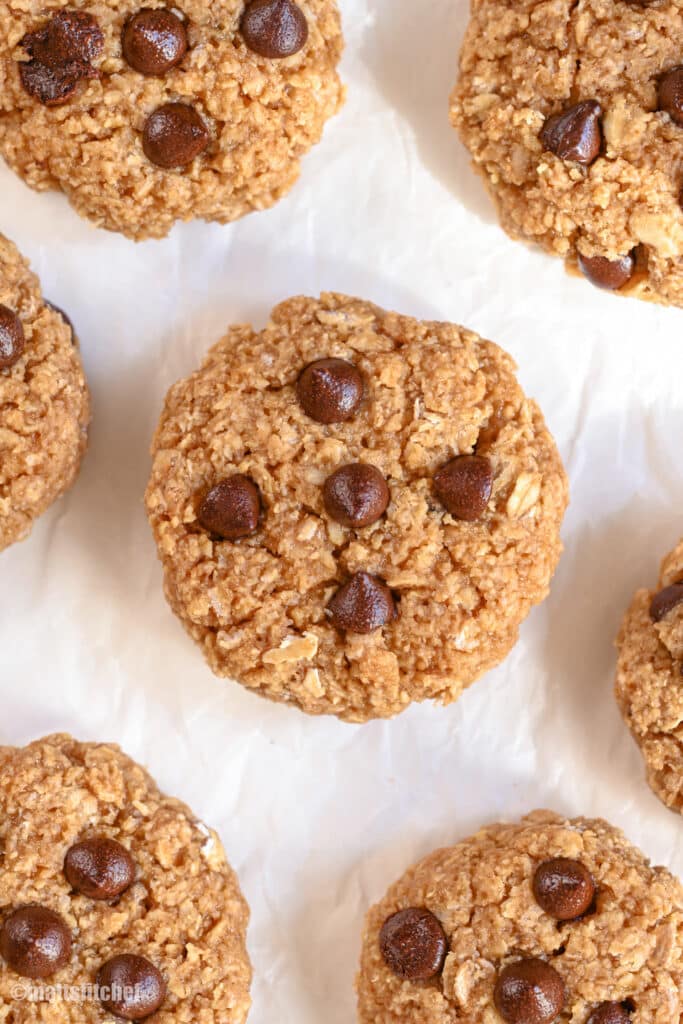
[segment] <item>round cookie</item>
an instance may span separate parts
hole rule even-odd
[[[185,805],[160,793],[152,778],[115,746],[79,743],[65,735],[53,735],[21,749],[1,749],[0,832],[4,857],[0,881],[0,1003],[16,1024],[34,1024],[47,1019],[44,1001],[30,1001],[36,986],[54,986],[56,992],[48,1019],[83,1024],[152,1018],[159,1024],[244,1023],[249,1012],[251,971],[245,941],[249,912],[216,834],[200,823]]]
[[[35,519],[71,486],[77,476],[87,444],[87,429],[90,417],[89,395],[72,324],[62,312],[42,298],[39,281],[12,243],[0,235],[0,550],[28,535]]]
[[[550,1024],[561,1021],[584,1024],[669,1024],[683,1012],[683,956],[681,938],[683,887],[665,868],[653,867],[619,830],[600,820],[566,819],[545,810],[524,817],[519,825],[493,825],[453,847],[438,850],[407,871],[367,915],[357,987],[360,1024],[484,1024]]]
[[[503,226],[513,237],[529,240],[566,259],[568,269],[577,269],[598,287],[683,306],[683,220],[680,152],[683,141],[683,90],[679,91],[683,42],[679,4],[671,0],[639,3],[626,0],[555,0],[551,4],[528,0],[510,4],[503,0],[476,0],[461,54],[459,82],[451,98],[451,117],[497,205]]]
[[[327,294],[318,300],[296,297],[276,307],[264,331],[236,326],[211,350],[200,371],[171,388],[153,444],[153,467],[145,502],[163,565],[167,599],[218,675],[233,677],[262,696],[295,704],[311,714],[331,713],[355,722],[397,714],[411,702],[432,698],[447,703],[510,651],[529,608],[545,596],[561,550],[559,531],[567,500],[566,479],[558,453],[537,406],[520,390],[509,355],[458,325],[417,321],[341,295]]]
[[[683,718],[683,594],[683,540],[663,561],[656,590],[641,589],[635,595],[622,623],[617,643],[619,651],[616,681],[616,697],[626,723],[641,750],[645,762],[649,784],[662,801],[674,810],[683,813],[683,751],[681,747],[681,722]]]
[[[93,0],[77,4],[56,0],[47,9],[37,0],[20,6],[0,0],[0,154],[33,189],[62,189],[78,212],[98,225],[137,239],[165,236],[176,220],[202,219],[227,223],[253,210],[266,209],[287,193],[298,177],[300,158],[320,137],[326,120],[339,109],[344,95],[336,70],[343,46],[337,0],[186,0],[178,6],[127,0]]]

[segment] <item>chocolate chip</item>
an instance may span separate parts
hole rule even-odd
[[[97,978],[98,987],[109,993],[100,992],[100,998],[104,1008],[113,1014],[128,1020],[138,1021],[150,1016],[162,1005],[166,994],[166,985],[160,971],[148,960],[140,955],[122,954],[110,959],[100,968]]]
[[[385,921],[380,933],[380,949],[385,963],[396,975],[409,980],[426,980],[435,976],[441,972],[448,950],[447,938],[439,921],[430,911],[423,908],[408,908],[395,913]]]
[[[305,367],[298,379],[296,388],[298,401],[308,416],[320,423],[328,424],[346,421],[355,414],[361,403],[364,391],[363,379],[360,372],[353,364],[338,358],[324,358],[316,361]]]
[[[329,516],[343,525],[357,528],[370,525],[378,520],[384,513],[389,503],[390,495],[386,481],[378,469],[371,465],[357,463],[344,466],[333,473],[325,482],[323,490],[324,505]]]
[[[593,285],[606,290],[618,290],[632,278],[636,264],[634,252],[631,252],[615,260],[610,260],[602,256],[588,257],[579,254],[578,261],[580,270]]]
[[[578,861],[567,858],[555,858],[542,863],[536,870],[533,881],[534,896],[539,906],[547,913],[559,921],[569,921],[579,918],[588,911],[595,897],[595,886],[592,876],[585,866]]]
[[[658,622],[671,612],[683,599],[683,582],[679,583],[675,583],[666,587],[652,597],[650,607],[650,617],[654,622]]]
[[[659,82],[658,95],[658,104],[659,110],[666,112],[677,125],[683,125],[683,67],[677,67],[666,73]]]
[[[4,920],[0,934],[0,953],[12,970],[24,977],[35,979],[47,978],[66,965],[70,958],[72,942],[71,934],[64,920],[55,912],[47,908],[33,904],[18,908]]]
[[[25,337],[22,323],[16,313],[6,306],[0,304],[0,369],[6,369],[12,366],[20,359],[25,347]]]
[[[198,522],[209,532],[230,540],[236,540],[253,534],[258,527],[261,510],[261,499],[258,487],[250,478],[242,474],[236,474],[221,481],[210,490],[203,500],[198,511]]]
[[[72,321],[68,315],[60,307],[48,300],[44,298],[45,305],[47,306],[59,315],[71,330],[74,337],[75,337],[75,329]]]
[[[381,579],[363,572],[358,572],[345,584],[338,589],[328,604],[327,611],[332,622],[338,629],[363,634],[368,634],[396,619],[398,614],[392,592]]]
[[[73,62],[86,64],[91,62],[101,55],[104,47],[104,35],[95,18],[90,14],[83,11],[69,10],[62,10],[57,13],[40,29],[23,37],[21,44],[30,57],[50,66],[65,65]]]
[[[309,32],[306,17],[300,8],[291,0],[252,0],[248,4],[241,21],[240,30],[243,38],[250,50],[261,56],[274,59],[288,57],[300,51],[307,42]]]
[[[602,144],[602,134],[600,120],[602,109],[598,101],[590,100],[576,104],[563,113],[549,117],[546,121],[540,136],[543,145],[561,159],[587,165],[591,164],[599,155]]]
[[[589,1017],[586,1024],[630,1024],[630,1015],[621,1003],[615,1002],[603,1002]]]
[[[566,999],[566,989],[562,979],[555,969],[544,961],[536,958],[528,958],[509,964],[501,971],[496,982],[494,994],[495,1004],[500,1014],[508,1024],[551,1024],[564,1008]]]
[[[135,862],[126,848],[116,841],[105,837],[92,837],[76,844],[69,849],[65,858],[64,869],[67,880],[75,891],[95,900],[110,900],[120,895],[132,885],[135,879]]]
[[[19,63],[19,71],[23,87],[32,96],[47,106],[57,106],[70,99],[80,82],[99,77],[99,72],[92,65],[92,61],[101,55],[104,47],[104,36],[95,18],[86,12],[63,10],[56,14],[40,29],[25,36],[20,43],[32,60]]]
[[[144,75],[160,76],[178,64],[186,54],[188,47],[187,32],[183,21],[170,10],[151,8],[143,8],[129,19],[124,28],[122,39],[122,46],[124,58],[133,69]]]
[[[493,470],[488,458],[476,455],[463,455],[453,459],[438,470],[434,477],[434,490],[437,497],[450,514],[462,520],[475,521],[484,514],[492,493],[493,483]]]
[[[164,169],[182,168],[187,166],[207,148],[210,140],[209,132],[203,120],[194,108],[184,103],[173,102],[161,106],[148,117],[143,134],[143,148],[146,155],[151,162]]]

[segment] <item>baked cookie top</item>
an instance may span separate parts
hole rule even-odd
[[[251,971],[244,942],[249,912],[216,834],[200,823],[183,803],[162,795],[149,775],[113,745],[79,743],[65,735],[54,735],[20,749],[1,749],[0,834],[4,859],[0,876],[0,1003],[16,1024],[32,1024],[49,1020],[81,1024],[143,1019],[153,1014],[157,1024],[225,1024],[243,1024],[248,1014]],[[38,995],[41,985],[57,989],[51,1007]]]
[[[575,265],[596,285],[674,304],[683,305],[683,212],[680,201],[681,189],[680,151],[683,140],[682,4],[676,0],[656,0],[642,3],[623,0],[527,0],[473,0],[471,21],[462,47],[460,78],[451,100],[451,118],[496,201],[503,226],[513,236],[535,241]]]
[[[165,236],[175,221],[193,218],[229,222],[253,210],[269,207],[286,193],[298,177],[300,157],[320,138],[325,121],[339,108],[344,95],[336,70],[343,44],[336,0],[185,0],[180,6],[124,0],[52,0],[48,3],[0,1],[0,154],[33,189],[62,189],[78,212],[102,226],[136,239]]]
[[[234,678],[264,696],[353,721],[395,715],[413,701],[435,698],[446,703],[507,654],[530,607],[544,597],[561,550],[559,531],[567,500],[566,480],[558,452],[536,404],[525,397],[515,377],[512,359],[495,345],[456,325],[418,321],[336,293],[316,299],[298,297],[276,306],[264,331],[235,326],[211,351],[200,370],[170,389],[153,444],[153,466],[145,502],[163,565],[167,598],[217,674]]]
[[[65,315],[42,298],[39,282],[13,244],[0,234],[0,550],[28,535],[35,519],[74,482],[87,444],[87,428],[90,416],[88,390],[73,329]]]
[[[500,1024],[550,1024],[561,1021],[579,1024],[668,1024],[679,1019],[683,1006],[683,959],[682,954],[683,888],[666,869],[652,866],[621,832],[603,821],[580,818],[570,821],[544,810],[525,817],[518,825],[494,825],[451,848],[438,850],[410,869],[370,911],[366,922],[358,983],[360,1024]]]
[[[641,589],[637,592],[624,618],[617,641],[619,652],[616,682],[616,697],[625,720],[641,750],[646,766],[648,782],[663,802],[683,814],[683,750],[681,746],[683,713],[683,540],[663,561],[656,590]]]

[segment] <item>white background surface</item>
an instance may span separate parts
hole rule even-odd
[[[683,313],[606,295],[564,275],[562,264],[506,239],[447,119],[447,103],[466,17],[465,0],[344,0],[348,103],[304,165],[302,181],[279,207],[231,226],[179,225],[167,241],[135,244],[89,227],[56,195],[33,195],[4,168],[0,170],[0,227],[31,259],[49,298],[69,312],[79,331],[95,404],[91,446],[76,488],[40,521],[29,540],[1,555],[0,674],[0,742],[17,745],[56,729],[82,738],[116,741],[220,832],[254,912],[249,942],[255,970],[253,1024],[346,1024],[355,1018],[353,987],[364,910],[414,859],[495,819],[512,819],[537,806],[610,818],[654,858],[683,874],[683,822],[660,805],[645,786],[641,762],[613,702],[614,636],[634,588],[653,583],[660,558],[681,535]],[[159,566],[142,506],[151,436],[167,386],[196,367],[209,346],[235,321],[263,324],[272,305],[289,294],[342,290],[415,316],[451,319],[495,340],[515,355],[524,387],[540,401],[572,477],[572,503],[564,528],[566,551],[547,602],[533,612],[511,657],[451,707],[417,705],[392,722],[353,727],[268,703],[229,683],[215,679],[164,603]]]

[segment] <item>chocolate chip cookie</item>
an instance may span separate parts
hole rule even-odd
[[[89,418],[89,395],[73,327],[66,315],[42,297],[39,281],[12,243],[0,235],[0,550],[28,535],[35,519],[71,486],[77,476],[86,447]]]
[[[352,721],[395,715],[412,702],[431,698],[447,703],[508,653],[531,606],[544,598],[561,550],[559,531],[567,499],[566,481],[559,455],[538,408],[519,388],[510,356],[458,325],[417,321],[341,295],[327,293],[318,300],[297,297],[277,306],[265,331],[236,326],[211,350],[202,368],[170,390],[153,445],[153,468],[145,502],[163,565],[167,599],[218,675],[233,677],[263,696]]]
[[[496,202],[502,224],[513,237],[529,240],[564,258],[570,270],[576,269],[599,288],[683,306],[683,229],[681,149],[683,142],[683,35],[678,4],[672,0],[640,3],[627,0],[559,0],[551,5],[531,0],[510,4],[502,0],[476,0],[462,50],[459,82],[451,98],[451,117]]]
[[[637,592],[624,618],[618,638],[619,655],[616,682],[616,697],[625,720],[640,748],[645,761],[649,784],[662,801],[676,811],[683,814],[683,750],[681,745],[683,713],[683,540],[664,560],[655,590],[642,589]]]
[[[493,825],[453,847],[438,850],[410,869],[371,910],[366,921],[358,983],[360,1024],[445,1024],[456,1021],[466,1024],[560,1024],[668,1024],[679,1020],[683,1007],[683,887],[665,868],[653,867],[619,830],[600,820],[566,819],[545,810],[526,816],[519,825]]]
[[[65,735],[53,735],[21,749],[1,748],[0,833],[4,855],[0,883],[0,1004],[15,1024],[68,1020],[74,1024],[153,1018],[161,1024],[224,1024],[243,1024],[249,1011],[251,970],[244,942],[249,912],[217,837],[180,802],[162,795],[149,775],[114,746],[79,743]]]
[[[298,176],[300,157],[319,139],[325,123],[341,105],[344,93],[336,71],[343,43],[336,0],[191,0],[175,5],[119,0],[92,0],[76,4],[56,0],[46,7],[37,0],[18,5],[0,0],[0,154],[33,189],[62,189],[78,212],[101,226],[137,239],[165,236],[176,220],[202,219],[224,223],[271,205],[288,192]]]

